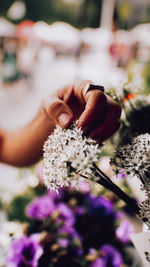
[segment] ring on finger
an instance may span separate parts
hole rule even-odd
[[[84,98],[88,92],[94,90],[98,90],[104,93],[104,87],[99,85],[92,84],[88,83],[85,87],[83,93]]]

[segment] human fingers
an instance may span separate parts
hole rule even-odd
[[[88,81],[87,80],[83,80],[81,81],[76,81],[75,83],[69,84],[58,89],[55,93],[50,95],[46,98],[44,100],[42,104],[42,106],[48,117],[56,123],[54,124],[58,124],[62,127],[65,128],[69,127],[72,123],[74,119],[77,119],[84,109],[85,103],[85,101],[82,94],[82,91],[85,87]]]
[[[121,109],[120,107],[114,100],[107,96],[107,98],[108,100],[106,109],[103,120],[101,124],[97,126],[97,128],[93,130],[90,134],[90,136],[94,139],[98,141],[102,141],[108,138],[114,134],[118,129],[120,125],[119,119],[121,115]]]
[[[59,90],[58,89],[57,94],[58,98],[62,100],[70,107],[74,114],[76,118],[78,118],[84,110],[86,104],[83,92],[85,88],[90,82],[89,80],[78,80],[73,83],[65,86]]]
[[[110,126],[103,129],[99,128],[97,128],[95,134],[93,131],[92,134],[90,134],[90,137],[100,143],[104,141],[110,137],[119,129],[120,125],[119,119],[118,121],[114,121],[113,126],[112,124],[110,128]]]
[[[103,113],[107,102],[107,99],[103,92],[97,89],[90,91],[84,96],[85,98],[86,105],[84,110],[79,118],[78,125],[79,128],[80,126],[85,134],[89,132],[90,129],[94,127],[97,123],[98,121],[102,120]]]
[[[72,123],[74,118],[71,108],[62,100],[60,99],[55,95],[51,95],[44,99],[44,100],[42,105],[44,110],[46,114],[54,123],[59,125],[63,128],[69,127]]]
[[[92,91],[91,89],[85,93],[86,86],[91,84],[91,81],[87,80],[81,80],[83,81],[78,81],[71,85],[72,86],[67,86],[62,89],[59,93],[59,97],[62,99],[69,105],[73,112],[75,116],[75,118],[78,118],[78,127],[81,127],[84,133],[84,134],[89,135],[94,129],[98,129],[98,128],[102,123],[104,119],[105,115],[105,111],[108,104],[108,98],[102,91],[97,89],[99,87],[97,86],[94,87],[92,84]],[[114,125],[112,126],[111,127],[110,131],[113,129]],[[112,107],[115,103],[112,104],[111,102]]]

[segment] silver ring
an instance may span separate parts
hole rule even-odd
[[[88,83],[85,87],[83,91],[83,96],[85,97],[88,92],[94,90],[98,90],[104,93],[104,87],[99,85],[90,84]]]

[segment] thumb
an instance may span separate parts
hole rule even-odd
[[[72,124],[73,120],[73,115],[72,111],[68,105],[62,100],[58,98],[55,96],[48,96],[43,102],[43,107],[49,118],[53,120],[56,124],[59,124],[62,128],[66,128],[70,126]]]

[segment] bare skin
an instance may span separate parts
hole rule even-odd
[[[92,81],[83,80],[59,89],[56,93],[48,96],[42,103],[39,112],[29,124],[22,128],[12,132],[9,132],[4,130],[0,130],[0,161],[9,164],[20,167],[32,164],[38,161],[42,155],[43,151],[43,145],[49,134],[53,132],[57,124],[64,128],[68,128],[76,118],[78,121],[78,127],[81,127],[85,135],[90,136],[97,141],[100,142],[110,137],[120,126],[119,120],[121,113],[121,108],[114,100],[99,90],[94,90],[90,91],[84,96],[83,94],[85,86]]]

